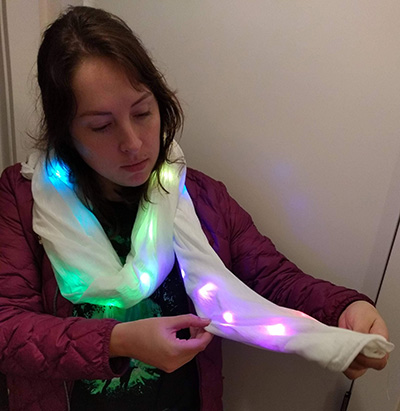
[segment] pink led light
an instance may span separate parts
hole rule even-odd
[[[230,324],[233,323],[234,319],[233,314],[231,312],[227,311],[223,313],[223,317],[226,322]]]
[[[217,286],[213,283],[209,282],[199,289],[198,293],[202,299],[210,300],[212,299],[214,295],[216,290],[217,290]]]
[[[269,335],[276,336],[282,336],[286,335],[286,328],[283,324],[279,323],[278,324],[270,325],[265,326],[266,329]]]

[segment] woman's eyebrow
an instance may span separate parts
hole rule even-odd
[[[79,115],[80,118],[87,116],[96,116],[111,115],[112,113],[108,111],[88,110],[90,111],[86,111]],[[139,104],[144,100],[153,95],[152,94],[151,92],[146,92],[136,100],[131,106],[131,108],[132,108]]]

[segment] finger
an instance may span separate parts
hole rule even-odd
[[[363,354],[359,354],[355,359],[350,367],[358,369],[371,368],[378,370],[382,370],[387,364],[388,359],[388,355],[387,355],[381,359],[371,358],[367,357]]]
[[[369,368],[367,368],[363,366],[355,360],[351,363],[351,364],[348,369],[344,371],[344,375],[350,379],[353,380],[360,377],[366,373],[368,369]]]
[[[201,342],[207,346],[211,341],[213,339],[214,335],[206,331],[202,331],[197,335],[195,339]]]
[[[190,327],[190,338],[195,338],[202,333],[206,332],[204,328],[192,327]]]
[[[366,373],[367,371],[367,369],[359,370],[354,370],[350,368],[345,371],[344,370],[344,375],[348,378],[352,380],[354,380],[360,377]]]
[[[196,337],[200,332],[202,329],[195,327],[190,327],[190,334],[191,338],[196,338]]]
[[[170,317],[172,324],[171,328],[175,331],[179,331],[181,329],[193,327],[196,328],[203,328],[210,324],[211,320],[207,319],[201,318],[192,314],[186,314],[188,315],[183,315],[174,317]]]
[[[206,332],[205,328],[194,327],[190,327],[190,332],[191,338],[195,338],[199,335]]]
[[[386,366],[388,358],[388,354],[382,359],[372,359],[367,357],[362,354],[359,354],[349,367],[344,373],[349,379],[353,380],[360,377],[365,374],[369,367],[377,370],[381,370]]]
[[[204,350],[213,338],[213,335],[205,331],[203,333],[199,333],[195,338],[191,338],[187,340],[178,340],[177,343],[181,349],[186,350],[193,352],[199,352]]]

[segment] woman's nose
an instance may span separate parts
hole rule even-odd
[[[122,126],[120,132],[120,150],[123,152],[133,152],[137,151],[141,148],[142,144],[138,130],[135,130],[134,126],[130,123]]]

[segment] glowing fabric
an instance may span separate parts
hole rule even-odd
[[[177,206],[180,189],[171,178],[169,167],[164,174],[163,185],[170,193],[167,203],[157,186],[156,178],[152,176],[151,203],[146,203],[146,209],[139,208],[138,216],[132,231],[132,248],[127,257],[125,265],[122,265],[97,219],[81,202],[75,193],[68,179],[68,174],[62,165],[53,160],[46,168],[44,156],[39,157],[35,154],[21,171],[27,176],[32,175],[32,191],[34,200],[33,215],[33,229],[41,237],[44,247],[53,267],[60,290],[63,296],[75,304],[84,302],[103,305],[110,305],[126,308],[134,305],[152,294],[170,272],[174,263],[173,238],[173,216]],[[37,161],[34,174],[28,167]]]
[[[164,164],[161,175],[163,184],[168,191],[168,195],[160,191],[153,175],[151,181],[150,202],[140,207],[132,232],[132,248],[123,267],[95,216],[81,204],[69,182],[65,168],[53,161],[50,167],[44,167],[44,157],[34,154],[23,167],[22,174],[28,178],[32,178],[32,191],[34,199],[33,228],[41,238],[54,270],[62,295],[74,303],[86,302],[127,308],[150,296],[166,277],[172,268],[175,253],[179,262],[186,290],[193,301],[198,315],[212,320],[207,329],[214,334],[261,348],[289,353],[296,353],[334,371],[344,371],[360,351],[370,357],[381,358],[395,347],[381,336],[359,333],[325,325],[300,312],[280,307],[258,295],[239,280],[227,269],[209,244],[202,230],[189,195],[184,185],[185,177],[185,168],[182,163]],[[183,159],[183,154],[176,142],[173,147],[172,159]]]

